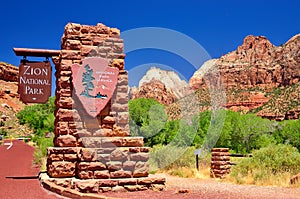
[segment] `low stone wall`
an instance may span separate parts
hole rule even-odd
[[[149,156],[149,147],[129,147],[107,148],[87,148],[75,147],[61,148],[53,147],[48,149],[48,156],[47,169],[49,176],[54,178],[71,177],[76,177],[79,179],[107,179],[124,178],[147,177],[149,173],[149,166],[148,162]]]
[[[65,191],[68,192],[78,192],[78,194],[83,193],[92,193],[96,194],[103,193],[111,191],[115,192],[134,191],[154,190],[161,191],[165,189],[165,178],[150,177],[122,179],[94,179],[84,180],[73,178],[53,178],[49,177],[45,172],[40,175],[40,180],[43,187],[58,194],[62,195],[61,193]]]

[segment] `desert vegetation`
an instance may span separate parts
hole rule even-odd
[[[232,153],[253,154],[253,157],[243,158],[233,158],[233,162],[237,162],[237,166],[233,166],[232,171],[227,180],[237,183],[242,183],[262,185],[275,185],[288,186],[290,177],[300,172],[299,160],[300,154],[300,120],[275,121],[261,118],[252,113],[244,114],[227,110],[222,130],[217,142],[214,147],[224,147],[229,148]],[[194,149],[200,148],[204,142],[211,122],[212,111],[205,111],[192,118],[190,122],[179,120],[168,120],[164,106],[152,99],[141,99],[130,100],[129,107],[131,120],[131,133],[145,137],[145,145],[151,147],[152,151],[150,161],[153,171],[160,169],[166,172],[184,177],[209,176],[210,153],[201,157],[200,168],[200,173],[195,168],[195,160]],[[180,156],[180,158],[174,158],[174,156]]]
[[[276,185],[287,186],[291,176],[300,172],[300,120],[275,121],[261,118],[253,114],[242,114],[238,112],[226,111],[226,115],[221,133],[214,147],[223,147],[230,148],[231,153],[253,154],[253,157],[245,158],[233,158],[233,161],[239,163],[232,167],[232,172],[226,180],[237,183],[247,184],[268,185]],[[191,121],[175,120],[169,120],[165,110],[166,107],[153,99],[146,99],[142,98],[129,101],[131,136],[144,136],[145,146],[151,147],[150,165],[152,174],[158,171],[166,172],[183,177],[209,177],[210,153],[200,157],[200,171],[195,170],[195,159],[194,150],[200,148],[204,142],[211,122],[212,111],[205,111],[191,118]],[[46,104],[27,106],[17,114],[20,124],[27,124],[33,129],[34,135],[31,139],[37,144],[37,149],[35,153],[35,161],[41,164],[46,156],[46,148],[53,145],[53,134],[51,138],[46,138],[46,133],[54,131],[54,98],[50,98]]]
[[[45,169],[45,163],[47,152],[47,147],[53,146],[54,130],[54,121],[55,119],[54,114],[55,106],[54,102],[55,98],[54,97],[50,97],[46,104],[42,104],[30,105],[26,106],[22,111],[18,112],[17,117],[20,124],[27,124],[33,131],[33,135],[29,136],[36,146],[36,149],[34,155],[34,159],[35,163],[42,165],[42,169]],[[47,139],[46,134],[51,132],[51,137]]]

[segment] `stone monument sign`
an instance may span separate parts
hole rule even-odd
[[[47,188],[53,191],[62,190],[73,190],[70,192],[95,193],[120,190],[127,191],[135,191],[151,189],[164,189],[165,179],[149,177],[149,148],[143,146],[143,137],[130,137],[129,124],[128,97],[128,73],[124,67],[125,54],[123,41],[120,37],[120,31],[115,28],[110,28],[102,24],[91,26],[69,23],[65,28],[59,56],[52,57],[56,70],[56,93],[55,130],[54,147],[48,148],[47,173],[49,177],[42,179],[42,184]]]

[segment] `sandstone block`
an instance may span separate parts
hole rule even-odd
[[[86,56],[90,54],[92,54],[96,52],[97,54],[97,47],[95,46],[87,46],[83,45],[81,48],[81,56],[85,57]]]
[[[113,48],[113,52],[118,53],[123,53],[124,51],[124,44],[122,43],[114,43]],[[122,71],[124,68],[123,66]]]
[[[102,121],[102,123],[107,124],[114,124],[115,122],[115,118],[110,116],[105,116]]]
[[[111,60],[116,59],[123,59],[127,56],[123,53],[117,53],[111,52],[107,54],[107,58],[109,59],[113,59]]]
[[[64,47],[64,49],[69,50],[80,50],[81,44],[80,40],[66,40]]]
[[[83,181],[82,180],[80,181],[75,182],[75,185],[78,190],[83,193],[97,193],[99,189],[98,190],[99,185],[98,187],[98,182],[95,180],[93,180]]]
[[[81,138],[80,138],[82,142],[82,145],[87,148],[98,148],[102,146],[102,140],[97,137],[83,137]]]
[[[123,145],[121,146],[128,147],[142,147],[144,143],[143,142],[143,137],[124,137],[123,140]]]
[[[124,161],[128,159],[128,154],[127,154],[119,149],[115,149],[111,154],[110,156],[110,160],[113,161]]]
[[[57,117],[59,121],[80,121],[80,117],[77,111],[76,110],[64,109],[59,109],[56,114],[56,118]]]
[[[211,159],[213,161],[229,161],[230,160],[230,156],[212,156]]]
[[[128,85],[123,85],[121,86],[117,86],[116,90],[118,91],[116,92],[127,93],[128,93],[129,88]]]
[[[97,160],[103,162],[111,161],[110,160],[110,154],[98,154],[97,156]]]
[[[105,170],[101,171],[94,171],[94,177],[98,179],[106,179],[110,178],[110,174],[108,170]]]
[[[102,193],[108,192],[112,190],[112,188],[110,187],[99,187],[99,191]]]
[[[80,35],[80,33],[81,25],[76,23],[69,23],[65,26],[64,33],[66,35]]]
[[[97,159],[97,155],[95,151],[95,150],[87,148],[83,148],[80,150],[79,157],[81,161],[86,161],[88,162],[91,161],[96,161]]]
[[[76,146],[77,141],[75,137],[71,135],[62,135],[58,137],[57,136],[56,143],[59,145],[57,146],[64,147],[72,147]]]
[[[166,188],[166,186],[161,184],[155,184],[151,185],[151,190],[156,191],[164,191]]]
[[[112,191],[115,192],[126,192],[126,189],[124,187],[120,186],[115,186],[117,187],[112,187]]]
[[[48,155],[51,154],[77,154],[77,153],[80,149],[81,148],[75,147],[48,147]]]
[[[61,77],[57,78],[57,87],[60,89],[68,89],[72,88],[69,86],[71,86],[70,81],[70,76],[59,76]]]
[[[134,161],[125,161],[123,164],[123,169],[126,170],[130,171],[134,171],[135,166],[136,162]]]
[[[101,53],[110,53],[108,52],[112,51],[112,49],[109,45],[109,47],[105,46],[101,46],[100,48],[99,46],[98,52]],[[101,44],[103,41],[102,39]]]
[[[118,114],[117,123],[120,124],[129,124],[129,113],[127,112],[121,112],[119,113]]]
[[[102,139],[102,147],[121,147],[122,145],[122,138],[120,137],[105,137],[103,138]]]
[[[80,130],[84,127],[83,126],[82,122],[69,122],[69,128],[72,129],[76,129]]]
[[[101,34],[109,34],[109,30],[110,31],[108,27],[101,23],[98,23],[96,26],[96,33]]]
[[[127,191],[134,192],[135,191],[139,191],[139,185],[125,185],[124,187]]]
[[[228,156],[231,154],[228,152],[212,152],[212,157],[215,156]]]
[[[121,186],[128,185],[137,185],[137,179],[132,178],[129,178],[125,179],[120,179],[118,184]]]
[[[82,130],[78,130],[75,134],[79,137],[91,137],[92,135],[93,134],[85,129],[80,129]]]
[[[71,180],[67,179],[56,179],[53,181],[56,185],[66,188],[71,188]]]
[[[118,170],[116,171],[110,172],[110,178],[131,178],[132,176],[132,172],[130,171]]]
[[[107,162],[106,164],[109,171],[115,171],[123,169],[122,168],[122,162],[116,161],[109,161],[111,162]]]
[[[211,161],[211,165],[228,165],[229,163],[229,161]]]
[[[47,165],[47,169],[49,176],[54,177],[52,178],[70,177],[74,177],[75,175],[75,164],[74,162],[62,161],[54,161],[56,162],[51,162],[51,164]]]
[[[78,154],[63,154],[63,157],[65,161],[69,161],[73,162],[78,160],[77,155]]]
[[[123,104],[127,104],[129,99],[128,97],[128,93],[126,93],[118,92],[116,96],[115,103]]]
[[[92,171],[79,171],[78,176],[80,179],[92,179],[94,176]]]
[[[119,69],[120,70],[124,70],[124,59],[114,59],[111,64],[111,66]],[[114,49],[115,51],[115,46],[113,47]]]
[[[148,161],[149,157],[149,153],[133,153],[135,154],[130,154],[130,160],[135,161]]]
[[[133,173],[133,177],[147,177],[149,173],[149,163],[145,162],[137,162],[135,166],[135,169]]]
[[[114,112],[128,112],[128,104],[122,104],[114,103],[116,104],[112,104],[111,110]]]
[[[116,28],[110,28],[109,31],[109,36],[112,37],[119,38],[120,36],[120,30]]]
[[[71,97],[72,96],[72,92],[71,92],[70,88],[66,88],[62,89],[63,88],[59,89],[60,90],[56,93],[56,97],[59,97],[57,98],[62,97]],[[59,85],[56,87],[59,88]]]
[[[81,58],[80,51],[78,50],[61,50],[61,58],[64,59],[68,59],[72,60],[75,59],[80,60]]]
[[[63,161],[64,160],[63,155],[64,154],[50,154],[52,155],[48,156],[49,160],[52,161]]]
[[[118,181],[116,180],[107,179],[99,181],[99,187],[113,187],[118,185]]]
[[[72,97],[60,97],[59,100],[57,100],[56,106],[59,108],[72,109],[74,101],[73,103],[73,101]]]
[[[229,148],[212,148],[212,152],[229,152]]]

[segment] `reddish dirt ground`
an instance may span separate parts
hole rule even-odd
[[[23,198],[28,199],[54,199],[59,198],[51,193],[46,192],[40,185],[38,179],[17,179],[5,178],[11,176],[35,176],[39,174],[39,169],[35,167],[32,163],[34,148],[18,140],[15,140],[12,147],[7,151],[7,146],[4,145],[0,146],[0,199],[19,199]]]
[[[181,178],[163,174],[156,174],[167,179],[167,190],[162,192],[150,191],[135,192],[115,193],[108,193],[100,194],[103,196],[120,198],[141,199],[152,199],[156,198],[163,199],[196,199],[200,198],[213,199],[217,198],[246,199],[272,199],[276,198],[289,199],[300,198],[300,188],[267,187],[239,185],[225,183],[221,183],[214,180],[208,180]],[[9,176],[36,176],[39,172],[38,168],[34,167],[32,163],[34,148],[25,144],[21,141],[13,141],[13,147],[7,151],[7,146],[0,146],[0,199],[49,199],[64,198],[46,191],[40,186],[38,179],[17,179],[5,178]],[[186,193],[178,193],[180,190],[188,192]]]

